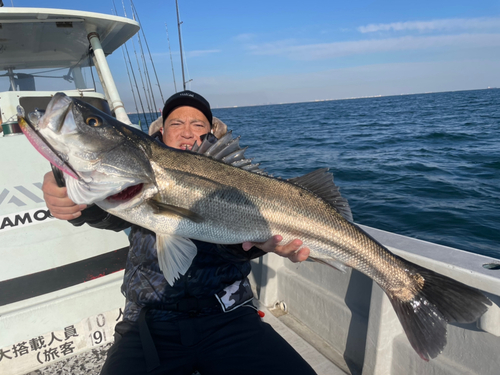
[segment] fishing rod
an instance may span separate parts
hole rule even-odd
[[[136,99],[135,92],[133,89],[132,81],[131,78],[128,66],[126,62],[126,58],[124,49],[122,46],[122,52],[125,63],[127,74],[129,81],[130,86],[136,111],[136,113],[139,113]]]
[[[141,52],[141,58],[143,66],[146,83],[146,87],[148,95],[148,98],[152,106],[152,108],[150,116],[152,116],[153,111],[157,108],[156,104],[152,85],[146,61],[140,33],[137,34],[139,47]],[[142,29],[140,22],[136,17],[136,12],[134,12],[132,0],[131,2],[132,16],[134,21],[138,22],[140,25],[140,29]]]
[[[169,50],[170,57],[172,69],[173,79],[175,92],[177,92],[175,76],[174,67],[172,56],[171,48],[170,43],[168,31],[167,23],[165,23],[167,38]]]
[[[183,90],[186,90],[186,83],[187,83],[193,80],[191,79],[186,82],[185,77],[184,69],[183,50],[181,32],[181,24],[184,23],[180,21],[179,9],[178,4],[178,0],[176,0],[177,23],[178,27],[179,42],[180,48],[181,66],[182,70]]]
[[[142,111],[142,115],[143,115],[146,126],[150,126],[147,120],[146,112],[140,95],[138,86],[137,81],[133,67],[130,57],[130,55],[126,44],[124,44],[125,49],[127,57],[128,57],[128,61],[135,85],[137,92]],[[126,17],[126,12],[124,4],[122,0],[122,4],[125,17]],[[132,91],[133,93],[133,89],[132,87]]]
[[[138,86],[137,81],[130,57],[127,46],[125,45],[124,45],[126,53],[130,67],[130,71],[131,71],[137,93],[138,98],[141,106],[142,112],[146,126],[148,126],[147,116],[146,118],[144,106],[140,95]],[[132,87],[132,91],[135,101],[135,94],[133,89]],[[127,70],[128,72],[128,68],[127,66]]]
[[[146,105],[148,109],[148,113],[151,122],[151,115],[150,115],[152,111],[151,107],[151,103],[149,102],[149,98],[147,92],[147,90],[144,83],[144,79],[142,73],[138,56],[134,41],[132,39],[133,48],[136,60],[137,66],[137,68],[139,72],[140,79],[142,84],[142,88],[144,92],[145,96]]]
[[[139,117],[139,110],[138,110],[136,98],[129,69],[126,58],[125,51],[126,45],[125,45],[121,47],[121,48],[126,69],[132,94],[136,112]],[[116,16],[118,15],[116,7],[115,1],[113,0],[114,12]]]
[[[141,69],[138,56],[137,55],[137,51],[136,49],[134,40],[132,38],[132,43],[135,56],[136,57],[137,67],[142,85],[142,88],[144,92],[145,96],[146,106],[147,106],[150,120],[152,123],[151,117],[151,113],[154,111],[152,111],[147,92],[144,82],[144,80]],[[122,0],[122,4],[125,16],[126,18],[127,16],[124,1]],[[146,123],[147,126],[150,123]],[[147,117],[146,114],[145,112],[145,117]]]
[[[162,101],[162,103],[165,102],[162,92],[161,87],[156,70],[155,65],[152,58],[152,54],[151,54],[143,28],[141,26],[141,31],[143,34],[144,39],[149,55],[152,67],[156,78],[157,84],[160,94]],[[142,25],[140,21],[138,13],[132,0],[131,1],[131,3],[132,9],[136,15],[139,22]]]
[[[149,96],[147,97],[150,101],[152,106],[152,109],[151,114],[157,108],[154,96],[153,89],[151,82],[150,75],[149,77],[149,72],[145,58],[144,51],[142,45],[140,34],[137,34],[138,42],[141,53],[141,58],[143,66],[147,92]],[[133,15],[134,20],[135,20],[135,16]]]

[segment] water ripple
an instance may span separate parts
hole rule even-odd
[[[304,103],[220,109],[214,110],[214,115],[225,121],[234,132],[242,136],[241,144],[250,146],[247,154],[274,175],[289,178],[304,174],[318,168],[328,167],[335,174],[335,181],[349,201],[356,222],[393,232],[469,251],[500,258],[500,89],[483,90]]]

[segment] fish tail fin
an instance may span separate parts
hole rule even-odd
[[[486,312],[491,301],[480,292],[462,283],[419,266],[413,265],[418,273],[423,277],[424,283],[419,292],[409,301],[403,301],[386,291],[407,336],[411,345],[421,358],[427,361],[441,353],[447,342],[447,322],[472,323]]]

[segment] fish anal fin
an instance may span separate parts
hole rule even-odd
[[[154,209],[155,213],[159,215],[176,216],[188,219],[196,223],[199,223],[204,221],[203,217],[197,213],[185,208],[180,207],[164,203],[154,199],[148,202],[150,206]]]
[[[197,253],[196,245],[189,239],[173,235],[169,235],[157,234],[156,239],[157,255],[160,269],[163,273],[166,280],[172,286],[174,283],[180,276],[185,274],[191,265],[192,262]]]
[[[314,171],[302,176],[290,179],[288,181],[305,189],[315,194],[330,204],[348,221],[353,222],[353,216],[347,200],[340,193],[339,189],[333,181],[333,174],[329,173],[327,168],[323,168]]]
[[[323,264],[333,268],[344,273],[347,272],[347,266],[340,262],[331,258],[317,258],[309,256],[308,259],[309,260]]]

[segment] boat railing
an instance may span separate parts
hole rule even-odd
[[[293,327],[298,326],[302,336],[346,373],[378,375],[421,374],[427,373],[457,375],[482,374],[497,374],[500,367],[499,349],[500,345],[500,271],[494,267],[500,261],[488,257],[363,226],[366,231],[396,254],[410,261],[455,279],[482,291],[494,303],[489,309],[475,324],[448,324],[448,344],[438,357],[428,362],[423,361],[411,347],[389,300],[381,288],[368,277],[353,269],[344,273],[314,262],[293,263],[277,256],[269,256],[253,261],[252,282],[255,286],[255,293],[260,302],[269,307],[287,310],[282,322]]]

